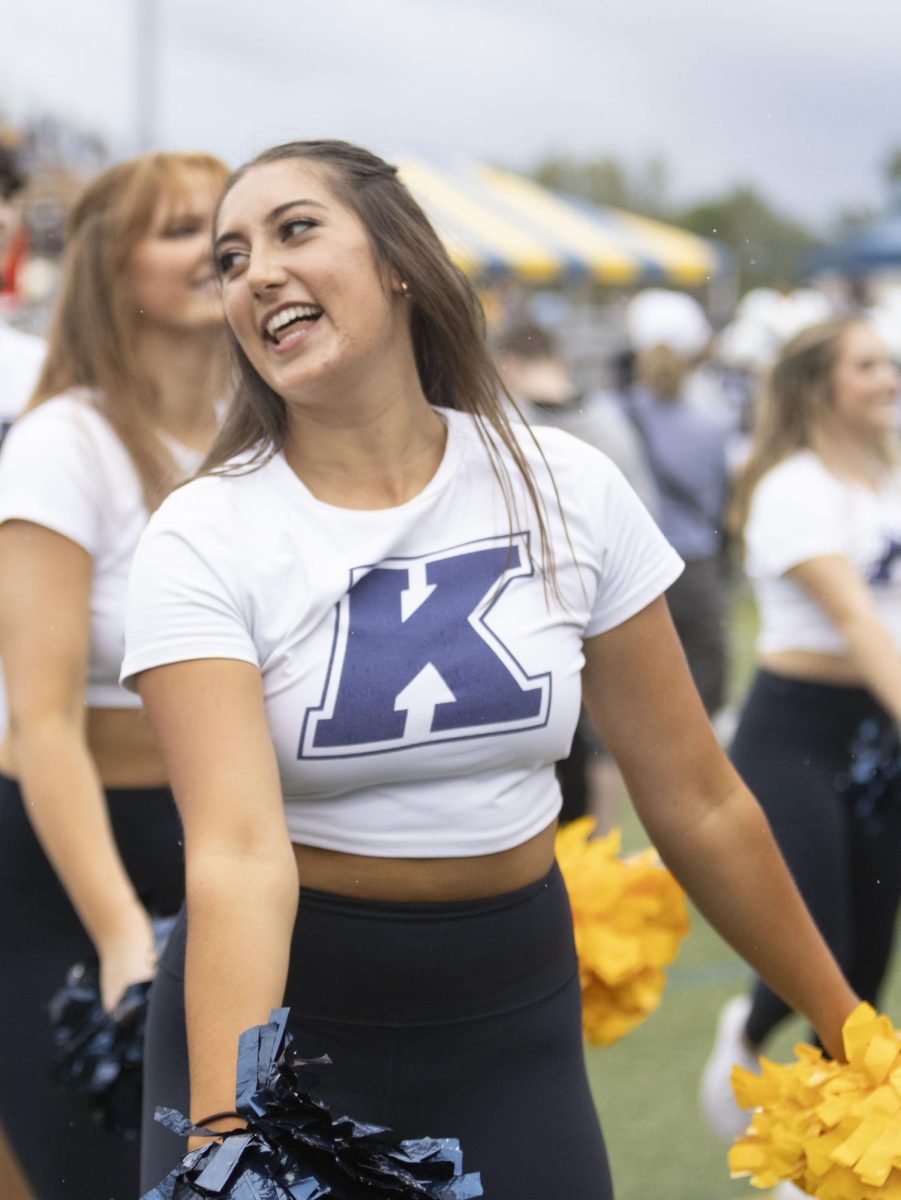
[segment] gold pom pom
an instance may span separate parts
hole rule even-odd
[[[664,968],[675,959],[681,941],[689,927],[684,893],[652,849],[628,858],[620,858],[621,837],[618,830],[590,842],[595,823],[591,818],[581,818],[563,827],[557,835],[556,852],[570,898],[582,988],[584,1036],[594,1045],[610,1045],[646,1019],[659,1005],[665,981]]]
[[[750,1176],[753,1186],[764,1188],[786,1179],[820,1200],[901,1200],[901,1041],[888,1017],[878,1015],[869,1004],[860,1004],[842,1026],[846,1065],[827,1060],[820,1051],[803,1043],[795,1047],[797,1061],[783,1066],[761,1058],[762,1076],[735,1067],[731,1080],[739,1106],[756,1110],[746,1134],[737,1140],[728,1154],[732,1177]]]

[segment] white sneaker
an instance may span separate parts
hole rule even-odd
[[[713,1047],[702,1074],[699,1096],[701,1110],[713,1132],[724,1141],[731,1142],[745,1131],[751,1119],[751,1113],[737,1105],[731,1085],[730,1078],[733,1065],[738,1065],[756,1073],[760,1070],[758,1059],[747,1047],[744,1037],[744,1029],[751,1006],[750,998],[744,995],[733,998],[725,1004],[720,1014]]]

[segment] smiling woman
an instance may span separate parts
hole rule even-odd
[[[780,353],[761,397],[752,453],[737,489],[734,522],[746,543],[748,572],[759,601],[762,626],[757,647],[758,671],[740,720],[732,750],[734,763],[759,797],[806,902],[855,990],[875,1005],[889,961],[901,888],[901,751],[897,731],[901,713],[901,589],[897,561],[901,553],[901,475],[898,436],[899,377],[885,344],[864,320],[841,318],[805,329]],[[733,998],[724,1010],[702,1086],[703,1106],[714,1128],[728,1138],[743,1131],[748,1115],[735,1107],[728,1078],[733,1062],[750,1063],[791,1008],[760,980],[750,996]]]
[[[89,185],[73,210],[60,294],[50,334],[46,364],[26,413],[13,425],[0,457],[0,646],[9,698],[10,730],[0,749],[0,1029],[0,1116],[35,1193],[43,1200],[96,1196],[133,1200],[138,1186],[137,1146],[98,1125],[84,1100],[63,1094],[51,1082],[52,1041],[47,1006],[75,962],[99,963],[103,1006],[111,1011],[128,985],[150,979],[156,967],[151,915],[176,911],[183,893],[181,833],[160,753],[135,698],[119,686],[126,582],[133,550],[150,513],[172,486],[196,467],[217,429],[216,405],[225,388],[221,304],[208,250],[213,206],[226,169],[203,154],[157,154],[116,166]]]
[[[491,1200],[608,1200],[612,1193],[604,1146],[586,1079],[581,1043],[579,982],[568,902],[552,853],[560,796],[553,764],[569,751],[582,696],[660,849],[720,930],[813,1019],[831,1047],[854,1000],[803,910],[756,806],[716,745],[661,598],[682,566],[622,477],[603,455],[558,430],[511,429],[474,294],[391,166],[365,150],[338,142],[301,142],[269,151],[231,177],[217,211],[215,257],[241,380],[232,410],[201,475],[161,504],[140,543],[130,583],[123,682],[139,689],[168,767],[186,832],[187,910],[165,952],[154,990],[148,1034],[148,1105],[188,1106],[197,1120],[233,1107],[237,1036],[284,1002],[292,1008],[302,1049],[331,1053],[322,1089],[332,1109],[391,1127],[404,1137],[457,1136]],[[176,1164],[171,1135],[145,1126],[142,1180],[150,1188]]]

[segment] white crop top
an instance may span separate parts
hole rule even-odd
[[[511,848],[541,831],[557,814],[561,800],[552,765],[568,753],[580,707],[582,640],[617,626],[659,596],[681,572],[681,562],[620,474],[604,455],[558,430],[536,430],[559,487],[572,547],[568,546],[543,463],[527,432],[519,438],[544,495],[564,607],[546,590],[535,564],[538,533],[520,481],[510,466],[517,511],[511,531],[503,496],[471,416],[442,409],[448,428],[447,447],[438,471],[422,492],[398,508],[359,511],[335,507],[315,499],[279,454],[252,473],[195,480],[173,493],[153,516],[136,553],[129,590],[124,681],[160,664],[200,658],[234,658],[259,666],[291,836],[295,842],[369,856],[436,857],[481,855]]]
[[[768,472],[754,490],[746,532],[746,569],[754,587],[762,622],[757,649],[764,653],[797,649],[839,655],[846,653],[843,638],[821,608],[802,587],[784,574],[803,562],[823,556],[842,555],[851,561],[866,582],[880,615],[901,652],[901,477],[897,472],[879,492],[837,478],[813,451],[801,450]]]
[[[148,517],[138,476],[126,449],[94,402],[94,392],[79,388],[45,402],[16,421],[9,432],[0,451],[0,523],[14,518],[29,521],[60,533],[86,550],[93,560],[86,698],[87,707],[140,707],[139,699],[118,683],[124,645],[125,598],[130,561]],[[168,442],[184,475],[198,467],[201,456],[176,443]]]

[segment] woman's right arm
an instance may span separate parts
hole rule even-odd
[[[890,632],[882,621],[867,587],[854,565],[843,555],[836,554],[813,558],[789,569],[785,574],[800,586],[820,608],[845,641],[848,657],[866,686],[894,717],[896,721],[901,722],[901,659]]]
[[[199,659],[146,669],[137,677],[138,687],[167,765],[185,831],[187,914],[186,1008],[191,1082],[191,1115],[195,1120],[234,1108],[238,1036],[246,1029],[268,1021],[271,1008],[282,1005],[298,896],[297,869],[285,822],[277,765],[267,726],[259,668],[247,662],[224,659]],[[224,1121],[220,1127],[234,1127],[235,1121]]]
[[[128,984],[153,977],[155,955],[152,929],[121,860],[110,824],[105,796],[85,739],[84,695],[88,646],[92,559],[86,550],[68,538],[30,521],[14,520],[0,524],[0,649],[6,681],[14,761],[31,824],[99,955],[103,1003],[110,1009]]]

